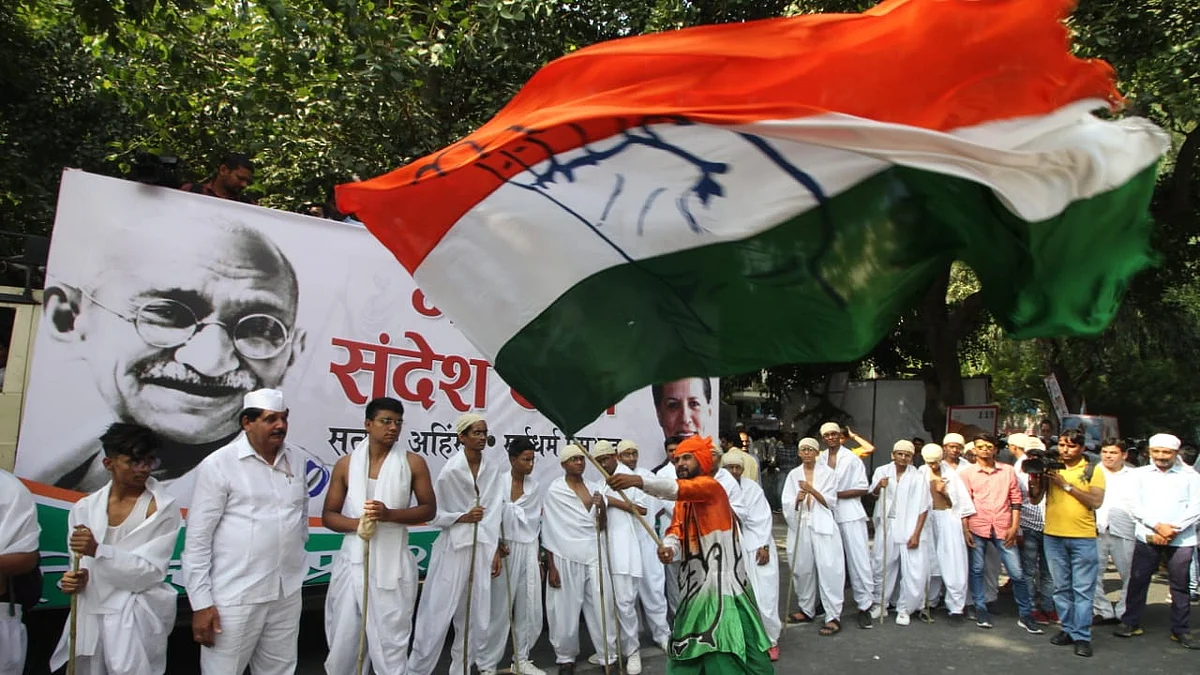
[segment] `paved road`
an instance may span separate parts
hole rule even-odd
[[[1074,656],[1072,649],[1050,645],[1051,625],[1045,635],[1031,635],[1016,627],[1016,610],[1011,598],[1000,598],[992,630],[981,630],[969,622],[953,628],[942,613],[935,614],[935,624],[926,625],[914,619],[910,626],[900,627],[890,620],[868,631],[857,628],[849,610],[843,622],[844,630],[834,638],[817,636],[818,625],[810,624],[786,628],[780,641],[782,654],[775,670],[782,675],[809,675],[818,669],[835,668],[839,675],[957,673],[1008,673],[1021,668],[1037,668],[1037,675],[1077,675],[1085,668],[1092,672],[1146,675],[1182,675],[1200,672],[1200,651],[1186,651],[1170,641],[1166,579],[1155,578],[1145,621],[1146,635],[1128,640],[1111,637],[1111,626],[1098,626],[1094,632],[1095,657],[1089,660]],[[301,624],[299,675],[321,675],[326,648],[321,611],[306,612]],[[175,675],[198,675],[198,648],[190,641],[189,630],[177,630],[172,636],[168,673]],[[656,647],[646,646],[642,651],[644,675],[663,675],[666,671],[666,658]],[[533,662],[552,673],[554,657],[544,633],[533,654]],[[33,634],[54,634],[40,643],[51,642],[63,620],[62,616],[44,617],[33,630]],[[599,673],[599,668],[581,663],[592,651],[584,630],[578,673]],[[1110,569],[1105,586],[1114,598],[1118,580]],[[449,666],[448,646],[436,673],[447,673]],[[44,675],[47,671],[31,662],[26,675]],[[1193,603],[1194,628],[1200,628],[1200,608]],[[783,545],[782,527],[776,526],[777,544]],[[39,651],[54,647],[39,646]]]

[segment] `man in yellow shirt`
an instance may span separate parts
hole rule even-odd
[[[1058,439],[1058,451],[1065,468],[1030,476],[1029,491],[1030,501],[1035,504],[1046,498],[1044,546],[1054,584],[1054,604],[1062,624],[1062,630],[1050,639],[1053,644],[1063,646],[1073,644],[1076,656],[1092,657],[1091,637],[1092,605],[1099,569],[1095,511],[1104,501],[1105,473],[1084,456],[1084,432],[1080,429],[1065,430]]]

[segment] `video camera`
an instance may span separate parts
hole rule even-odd
[[[182,185],[181,168],[177,157],[168,153],[158,153],[141,150],[136,153],[129,174],[129,179],[145,184],[177,189]]]
[[[1048,471],[1061,470],[1067,467],[1062,460],[1056,445],[1052,445],[1048,448],[1034,448],[1026,449],[1026,456],[1021,468],[1027,475],[1043,475]]]

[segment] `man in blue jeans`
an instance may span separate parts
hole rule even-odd
[[[1033,635],[1043,633],[1032,617],[1032,604],[1021,566],[1016,542],[1020,527],[1019,522],[1022,497],[1015,471],[1010,465],[997,463],[995,441],[989,434],[979,434],[974,440],[976,462],[960,470],[960,475],[975,506],[975,514],[965,520],[972,536],[969,541],[971,565],[970,582],[978,628],[993,628],[985,598],[984,579],[986,550],[989,545],[997,549],[1011,580],[1020,616],[1017,625]]]
[[[1054,584],[1054,601],[1063,629],[1051,639],[1052,644],[1064,646],[1073,644],[1076,656],[1092,657],[1091,634],[1092,608],[1099,567],[1095,510],[1104,500],[1105,474],[1090,460],[1084,458],[1084,432],[1080,428],[1063,431],[1058,440],[1059,455],[1064,468],[1046,471],[1039,476],[1031,476],[1029,486],[1030,500],[1037,504],[1046,499],[1044,547]]]

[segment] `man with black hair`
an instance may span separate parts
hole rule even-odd
[[[78,572],[67,571],[61,580],[64,593],[77,596],[76,672],[80,674],[160,675],[166,671],[167,639],[175,622],[177,593],[165,579],[182,521],[179,505],[150,474],[157,464],[160,441],[152,431],[139,425],[119,422],[111,425],[101,437],[105,467],[112,479],[105,486],[77,502],[69,513],[68,549],[82,558]],[[64,630],[51,661],[51,670],[57,670],[67,663],[70,653],[68,630]]]
[[[187,183],[181,186],[182,190],[194,193],[247,203],[255,203],[242,193],[254,182],[254,164],[246,154],[232,152],[226,154],[219,163],[216,174],[205,183]]]
[[[1083,456],[1085,436],[1083,429],[1067,429],[1058,436],[1059,455],[1065,468],[1046,472],[1029,482],[1030,502],[1039,503],[1046,498],[1044,547],[1054,584],[1054,603],[1063,629],[1051,638],[1052,644],[1061,646],[1074,645],[1075,655],[1091,658],[1093,652],[1091,641],[1092,609],[1099,564],[1095,511],[1104,501],[1105,473]]]
[[[39,543],[40,529],[37,518],[36,505],[30,492],[21,481],[7,471],[0,469],[0,675],[19,675],[24,669],[27,646],[27,633],[22,618],[23,607],[20,596],[14,597],[15,587],[13,580],[34,570],[39,564]]]
[[[288,675],[296,670],[302,583],[308,569],[305,547],[308,537],[308,497],[303,467],[297,450],[285,442],[288,428],[288,410],[281,390],[259,389],[245,395],[239,419],[243,432],[229,444],[209,455],[196,469],[196,481],[188,514],[185,547],[181,558],[188,598],[193,609],[192,630],[195,641],[201,644],[200,663],[202,675],[242,674],[249,665],[252,675]]]
[[[334,532],[346,533],[339,553],[335,556],[325,606],[325,628],[329,653],[325,662],[327,673],[352,673],[357,662],[359,629],[362,624],[364,536],[369,540],[372,562],[368,584],[367,660],[378,673],[401,673],[405,671],[419,576],[416,560],[408,546],[408,527],[426,522],[435,515],[436,503],[430,472],[422,457],[397,444],[402,428],[404,410],[401,401],[383,396],[367,403],[364,424],[367,434],[347,456],[340,458],[334,466],[322,513],[323,525]],[[416,506],[409,506],[415,497]]]

